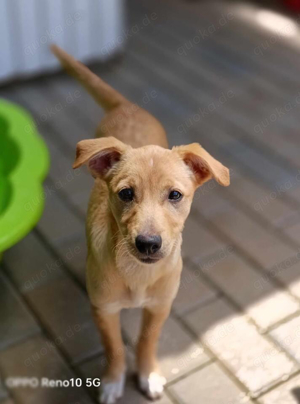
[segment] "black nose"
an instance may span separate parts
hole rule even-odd
[[[155,253],[160,249],[162,244],[162,240],[160,236],[155,235],[153,236],[148,236],[140,235],[136,237],[136,246],[137,248],[140,253],[150,255]]]

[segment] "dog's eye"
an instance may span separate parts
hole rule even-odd
[[[178,201],[179,200],[182,198],[182,194],[178,191],[174,191],[176,190],[172,191],[171,191],[168,198],[170,200]]]
[[[123,188],[118,194],[120,199],[125,202],[129,202],[133,200],[134,194],[133,190],[130,188]]]

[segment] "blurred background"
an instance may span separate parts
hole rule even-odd
[[[84,270],[86,254],[84,222],[89,195],[93,180],[85,169],[72,171],[76,142],[92,137],[103,112],[80,86],[63,72],[49,50],[50,43],[56,43],[90,66],[92,70],[127,97],[156,116],[167,129],[170,146],[198,142],[231,170],[232,185],[225,189],[210,181],[197,192],[184,234],[184,267],[181,285],[171,316],[164,327],[159,347],[160,364],[168,382],[165,394],[158,404],[234,404],[241,403],[276,404],[300,404],[300,163],[299,154],[300,98],[300,52],[299,1],[238,1],[130,0],[17,1],[1,0],[0,5],[0,251],[3,255],[0,267],[0,404],[97,403],[97,379],[92,387],[86,387],[86,378],[100,378],[105,364],[102,345],[92,319],[85,287]],[[141,312],[133,310],[121,314],[129,367],[125,394],[120,404],[143,404],[148,401],[134,388],[134,350]],[[39,386],[42,378],[82,381],[82,386],[57,388]]]

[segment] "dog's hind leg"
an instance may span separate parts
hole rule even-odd
[[[96,324],[100,332],[102,338],[102,342],[104,346],[107,363],[107,368],[104,376],[101,380],[100,395],[100,403],[105,404],[114,404],[123,394],[125,379],[125,358],[124,347],[121,334],[120,323],[120,313],[108,314],[94,307],[93,308],[93,313]]]
[[[138,375],[139,387],[150,399],[157,399],[162,395],[163,389],[166,382],[165,378],[160,373],[156,357],[157,344],[162,327],[170,312],[170,306],[164,307],[146,308],[144,309],[141,333],[137,348],[137,357]]]

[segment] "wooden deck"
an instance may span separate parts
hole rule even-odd
[[[128,0],[128,31],[124,32],[125,53],[107,66],[92,65],[93,70],[127,97],[155,115],[166,128],[171,145],[198,142],[231,169],[232,185],[224,190],[211,181],[198,191],[185,229],[183,252],[185,263],[181,286],[172,314],[165,327],[159,349],[160,360],[168,381],[166,393],[160,404],[228,404],[250,402],[264,404],[300,404],[300,362],[299,339],[300,315],[300,158],[300,112],[300,30],[288,23],[279,35],[260,24],[260,6],[236,2],[185,2],[177,0]],[[0,88],[0,96],[25,107],[35,118],[39,132],[47,144],[51,157],[50,173],[45,182],[45,211],[38,225],[24,240],[4,254],[0,276],[0,373],[4,379],[15,376],[61,379],[99,377],[105,364],[102,347],[91,317],[84,279],[85,246],[84,220],[92,179],[84,169],[73,171],[72,166],[76,144],[81,139],[92,137],[103,112],[74,80],[62,73]],[[6,388],[0,385],[0,404],[96,403],[96,389],[87,387],[59,389]],[[129,365],[129,374],[125,397],[119,402],[127,404],[147,402],[134,388],[132,358],[137,332],[139,312],[124,312],[122,320]]]

